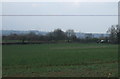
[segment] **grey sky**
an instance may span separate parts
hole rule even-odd
[[[112,25],[114,25],[118,24],[118,16],[3,16],[2,22],[3,22],[2,28],[5,30],[33,30],[48,31],[52,31],[55,29],[60,28],[65,31],[65,30],[69,29],[73,29],[76,31],[84,32],[101,33],[105,33],[108,28]],[[55,2],[43,2],[45,3],[40,2],[34,3],[36,2],[20,2],[18,3],[12,2],[10,3],[3,3],[3,12],[2,10],[3,15],[118,15],[118,4],[114,2],[103,2],[105,3],[99,2],[101,3],[93,2]]]

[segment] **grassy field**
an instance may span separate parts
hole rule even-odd
[[[105,44],[86,44],[72,43],[70,44],[42,44],[24,45],[3,45],[3,76],[6,77],[48,77],[90,77],[117,77],[118,75],[118,61],[117,63],[118,57],[118,47],[117,45]]]

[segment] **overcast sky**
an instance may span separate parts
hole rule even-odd
[[[52,31],[55,29],[60,28],[65,31],[65,30],[69,29],[73,29],[78,32],[83,32],[102,33],[106,33],[107,29],[112,25],[114,25],[118,24],[118,16],[3,16],[2,21],[3,22],[2,27],[3,30],[33,30],[48,31]],[[116,2],[18,2],[20,3],[12,2],[4,2],[2,6],[2,14],[5,15],[118,15],[118,3]]]

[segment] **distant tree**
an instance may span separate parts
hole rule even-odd
[[[77,38],[75,34],[74,30],[70,29],[66,31],[67,38],[68,42],[75,40]]]
[[[65,40],[66,38],[66,34],[60,29],[56,29],[52,32],[49,32],[46,36],[48,40],[48,41],[52,41]]]
[[[113,26],[113,25],[107,30],[107,34],[108,32],[110,34],[109,38],[111,43],[119,43],[120,37],[120,26],[119,25]]]
[[[92,39],[93,37],[92,33],[88,33],[90,34],[85,34],[85,38],[88,39]]]
[[[53,32],[49,32],[46,36],[47,40],[50,41],[54,40],[54,36]]]
[[[26,35],[27,40],[34,41],[32,40],[37,40],[37,36],[35,32],[30,32],[27,34]]]
[[[53,36],[55,40],[65,40],[66,38],[66,34],[60,29],[55,29],[53,33]]]

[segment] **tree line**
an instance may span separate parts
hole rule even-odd
[[[35,32],[31,32],[27,34],[12,34],[5,36],[1,36],[4,38],[1,38],[5,41],[6,40],[18,40],[22,42],[22,43],[29,42],[33,42],[31,41],[38,42],[49,42],[47,41],[52,42],[69,42],[67,43],[73,42],[77,42],[86,43],[93,42],[97,43],[95,42],[100,43],[100,42],[104,43],[102,42],[107,43],[120,43],[120,26],[118,25],[114,26],[111,26],[107,31],[107,33],[111,34],[108,36],[110,37],[105,37],[95,38],[91,35],[93,34],[86,34],[86,37],[84,39],[78,38],[77,38],[75,33],[74,30],[70,29],[65,32],[60,29],[56,29],[52,32],[50,32],[45,35],[36,34]],[[101,41],[102,40],[104,41]]]

